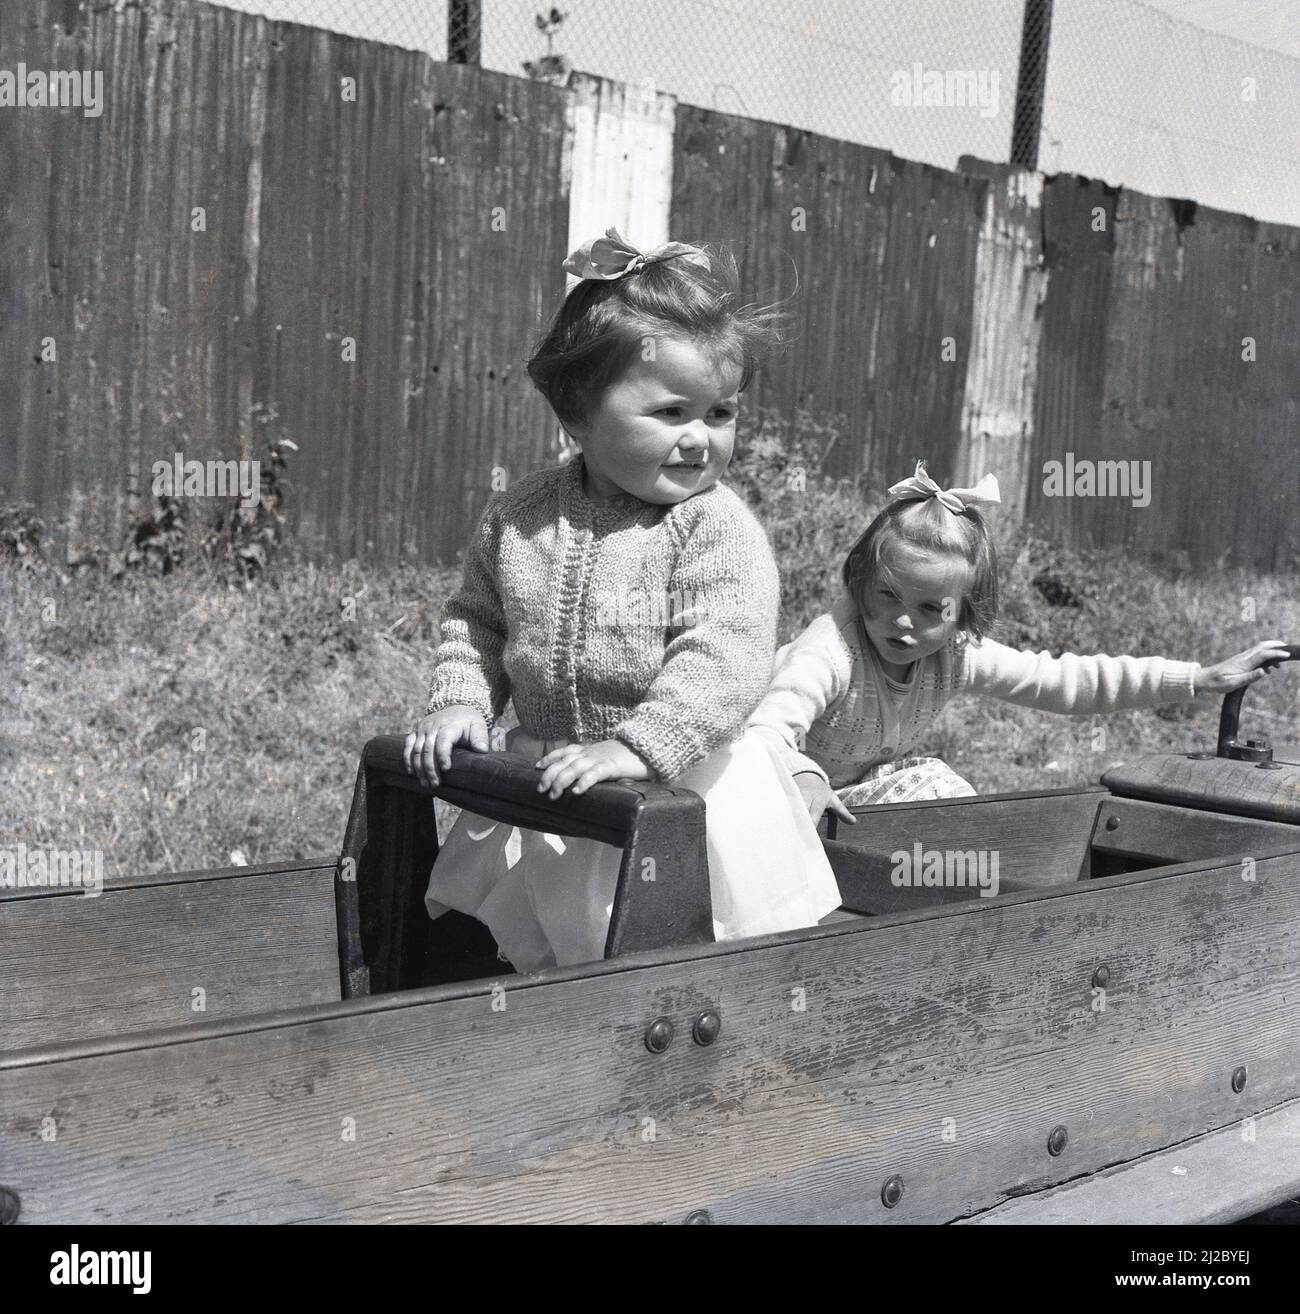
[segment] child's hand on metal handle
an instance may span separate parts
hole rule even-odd
[[[1260,643],[1245,651],[1214,665],[1198,668],[1194,678],[1195,693],[1226,693],[1251,684],[1271,673],[1273,665],[1292,658],[1292,649],[1280,640],[1269,640]]]
[[[820,821],[823,813],[829,810],[838,818],[848,824],[857,825],[857,818],[841,800],[835,790],[817,774],[810,772],[802,772],[795,775],[794,780],[814,825]]]
[[[450,769],[451,749],[461,743],[478,752],[490,751],[489,736],[485,718],[476,708],[465,706],[449,706],[423,718],[406,738],[404,752],[407,770],[428,787],[440,784],[440,772]]]

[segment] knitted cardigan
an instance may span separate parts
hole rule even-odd
[[[673,778],[736,736],[765,691],[771,674],[779,600],[779,577],[764,532],[746,505],[730,490],[718,484],[675,505],[650,504],[628,494],[594,501],[583,492],[583,461],[579,454],[566,465],[528,474],[488,503],[466,555],[462,587],[445,605],[427,712],[462,704],[477,708],[491,725],[511,696],[521,725],[537,737],[589,743],[616,737],[642,757],[661,780]]]
[[[779,651],[771,687],[747,723],[771,741],[792,773],[814,772],[837,789],[857,783],[874,767],[908,753],[923,736],[942,707],[959,692],[985,694],[1014,704],[1058,713],[1083,714],[1152,706],[1193,697],[1197,664],[1164,659],[1037,653],[1016,650],[986,639],[978,642],[959,632],[942,650],[912,665],[905,684],[887,676],[862,626],[857,605],[845,594],[832,611],[817,618],[793,642]]]

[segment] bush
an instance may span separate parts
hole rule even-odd
[[[41,556],[41,542],[45,529],[44,522],[36,515],[34,507],[28,503],[12,503],[0,507],[0,558],[18,561],[26,567],[32,567]]]
[[[284,507],[289,480],[285,477],[289,452],[299,450],[291,440],[283,438],[270,443],[260,465],[260,495],[254,507],[170,494],[155,495],[150,505],[130,525],[116,551],[101,545],[82,546],[69,552],[67,564],[80,572],[104,571],[118,581],[131,573],[166,577],[189,563],[189,570],[202,565],[210,576],[247,585],[270,576],[290,537]],[[0,513],[0,542],[8,516],[19,516],[21,507]],[[42,523],[33,518],[38,539]],[[21,539],[16,550],[25,550]]]
[[[275,556],[285,544],[287,537],[286,518],[282,509],[289,482],[285,477],[288,451],[297,452],[298,446],[289,439],[281,439],[269,445],[267,457],[260,465],[260,499],[253,508],[239,504],[219,512],[207,535],[203,550],[209,559],[223,566],[246,582],[266,575]]]
[[[823,423],[801,410],[791,421],[771,411],[759,411],[738,434],[737,449],[725,482],[752,507],[768,535],[782,579],[782,611],[779,638],[782,643],[795,635],[814,617],[830,609],[838,592],[840,568],[849,548],[883,504],[883,498],[869,499],[863,478],[834,478],[825,473],[828,454],[848,428],[843,416]]]
[[[187,534],[187,514],[183,501],[175,496],[159,497],[150,509],[129,527],[122,550],[109,555],[107,559],[109,573],[116,578],[128,569],[141,568],[160,575],[166,575],[179,568],[185,559]],[[96,553],[83,559],[98,563],[101,555]]]

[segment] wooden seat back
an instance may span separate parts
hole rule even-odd
[[[541,774],[528,759],[511,753],[478,753],[457,747],[436,789],[421,784],[406,770],[403,738],[382,735],[367,742],[360,764],[340,862],[339,913],[341,968],[346,998],[417,987],[435,978],[435,934],[423,898],[439,850],[432,796],[498,822],[606,843],[623,851],[605,950],[606,959],[640,951],[711,942],[713,927],[703,800],[690,790],[658,782],[606,781],[577,796],[568,792],[556,801],[536,790]]]

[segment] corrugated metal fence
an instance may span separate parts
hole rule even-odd
[[[291,470],[298,535],[315,553],[451,561],[493,486],[557,458],[556,427],[522,371],[524,357],[561,293],[573,194],[584,218],[610,197],[610,223],[739,243],[749,293],[770,301],[800,286],[794,347],[756,383],[753,404],[848,419],[833,469],[885,485],[925,455],[939,478],[999,473],[1007,502],[1070,541],[1184,549],[1199,563],[1228,554],[1259,568],[1288,564],[1300,502],[1294,439],[1300,386],[1300,232],[1063,177],[1049,180],[971,161],[957,174],[776,125],[578,87],[566,90],[181,0],[156,0],[92,14],[68,0],[19,0],[0,11],[0,69],[103,69],[105,112],[0,107],[0,245],[6,314],[0,321],[0,489],[35,504],[72,544],[116,543],[147,495],[152,461],[260,454],[271,437],[290,436],[302,449]],[[1145,462],[1148,497],[1045,495],[1045,470],[1058,461],[1078,494],[1085,462]]]
[[[156,459],[259,456],[270,437],[289,436],[302,448],[289,471],[300,536],[320,553],[453,560],[497,470],[520,473],[547,460],[548,411],[522,378],[521,356],[564,285],[559,263],[569,221],[562,163],[566,94],[551,86],[431,61],[425,56],[178,0],[98,13],[69,33],[58,26],[69,14],[61,0],[25,0],[0,14],[0,67],[104,69],[106,111],[92,120],[73,110],[0,110],[5,188],[0,250],[13,272],[0,373],[0,485],[67,525],[70,542],[118,542]],[[53,338],[57,360],[38,360],[45,338]],[[347,100],[343,78],[355,79],[356,100]]]

